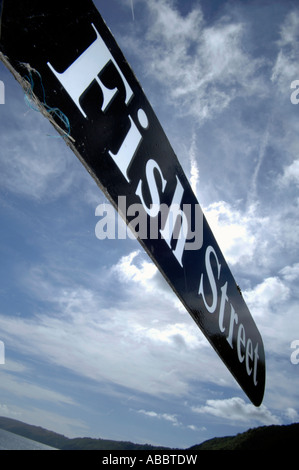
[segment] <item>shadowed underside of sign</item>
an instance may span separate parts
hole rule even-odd
[[[149,233],[139,241],[252,402],[258,407],[262,402],[265,384],[265,356],[262,338],[248,309],[179,162],[143,91],[106,25],[90,0],[82,2],[62,1],[11,0],[3,3],[0,44],[1,58],[24,89],[34,106],[47,117],[74,152],[108,198],[129,224],[132,219],[118,205],[119,198],[124,196],[129,207],[138,204],[146,220],[155,224],[157,237]]]

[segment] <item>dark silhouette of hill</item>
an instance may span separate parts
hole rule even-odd
[[[63,435],[45,429],[41,427],[27,424],[20,421],[4,417],[0,417],[0,428],[13,433],[33,440],[42,443],[60,450],[129,450],[146,450],[150,451],[155,450],[160,450],[167,449],[164,447],[157,447],[145,444],[143,445],[136,444],[124,441],[117,441],[102,439],[98,439],[86,437],[80,438],[68,438]]]
[[[295,450],[299,443],[299,423],[288,425],[276,425],[266,426],[250,429],[248,431],[232,436],[211,439],[199,445],[192,446],[190,450],[200,451],[201,450],[263,450],[267,451],[271,450],[276,451]]]
[[[299,442],[299,423],[287,425],[275,425],[258,427],[236,435],[210,439],[202,443],[183,450],[193,451],[210,450],[278,450],[282,451],[289,450],[295,450]],[[12,419],[4,417],[0,417],[0,428],[55,448],[61,450],[109,450],[113,451],[120,450],[145,450],[149,451],[162,450],[180,450],[160,446],[144,445],[136,444],[126,441],[118,441],[85,437],[81,438],[68,438],[63,435],[45,429],[41,427],[31,425]]]

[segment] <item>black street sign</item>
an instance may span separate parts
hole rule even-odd
[[[262,402],[265,384],[265,355],[261,336],[202,212],[195,196],[177,158],[142,89],[105,23],[91,1],[77,2],[66,0],[10,0],[0,2],[2,9],[0,48],[2,60],[23,87],[29,102],[47,117],[74,152],[114,206],[130,224],[133,219],[131,213],[119,204],[120,197],[124,197],[126,207],[137,208],[146,227],[142,234],[134,227],[139,241],[252,402],[258,407]]]

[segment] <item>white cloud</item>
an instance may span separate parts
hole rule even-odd
[[[15,410],[10,408],[10,407],[5,404],[0,404],[0,416],[10,417],[11,418],[16,419],[20,419],[20,417],[21,413],[16,412]]]
[[[159,413],[152,411],[146,411],[142,409],[141,409],[137,411],[139,412],[137,413],[142,414],[151,418],[153,418],[170,422],[173,426],[178,426],[181,424],[178,420],[177,416],[173,414],[163,413]]]
[[[133,22],[135,20],[134,7],[134,1],[133,0],[129,0],[131,1],[131,8]]]
[[[252,405],[247,403],[242,399],[238,397],[233,397],[233,398],[222,400],[207,400],[206,405],[198,407],[193,407],[193,412],[201,414],[210,414],[216,417],[230,421],[233,423],[244,423],[248,424],[253,423],[260,423],[265,425],[280,424],[280,420],[276,417],[262,404],[258,409]]]
[[[6,117],[3,119],[1,131],[1,153],[0,157],[1,165],[0,181],[2,189],[37,200],[43,199],[47,201],[55,199],[68,191],[76,176],[76,167],[71,164],[75,157],[62,138],[43,115],[26,106],[22,89],[10,76],[11,81],[8,82],[7,91]]]
[[[109,274],[104,269],[103,274],[97,272],[97,276],[105,278],[103,291],[75,284],[70,287],[70,280],[46,268],[39,267],[27,272],[26,280],[24,284],[31,299],[36,299],[36,310],[30,318],[23,315],[15,316],[0,315],[1,336],[8,348],[23,355],[38,357],[39,361],[55,367],[64,368],[82,377],[88,378],[104,385],[106,383],[159,397],[164,396],[188,396],[193,388],[194,381],[221,384],[225,387],[236,387],[235,382],[187,311],[176,308],[173,298],[176,298],[170,288],[159,282],[147,266],[141,253],[134,252],[120,259],[118,264],[114,265]],[[38,308],[42,300],[42,311]],[[113,295],[113,303],[108,297]],[[11,390],[17,385],[12,383]],[[147,281],[150,285],[145,287]]]
[[[289,165],[284,167],[284,172],[281,178],[281,183],[285,186],[289,184],[293,183],[299,186],[299,160],[295,160]]]
[[[267,380],[269,390],[270,388],[271,377],[276,379],[277,383],[283,383],[287,388],[287,382],[285,377],[282,382],[280,376],[283,372],[278,357],[284,363],[285,368],[290,362],[290,344],[292,340],[297,338],[296,333],[299,327],[299,321],[297,313],[298,307],[298,296],[296,283],[299,268],[295,265],[286,267],[279,272],[280,276],[274,276],[266,278],[252,289],[243,291],[244,298],[249,308],[261,331],[268,360],[268,367],[271,371]],[[290,396],[292,395],[291,390],[292,386],[289,384],[288,391]],[[279,369],[276,377],[275,370],[276,366]],[[274,387],[278,390],[279,386]]]
[[[225,201],[220,201],[211,204],[203,210],[205,214],[212,231],[213,232],[226,259],[229,264],[239,263],[253,256],[259,243],[260,233],[266,225],[267,220],[257,216],[253,205],[245,212],[233,207]]]
[[[291,292],[289,287],[280,279],[277,277],[270,277],[265,279],[262,283],[256,285],[254,289],[243,292],[246,302],[250,305],[254,312],[254,316],[268,316],[274,309],[287,301],[290,297]]]
[[[258,94],[264,89],[257,73],[263,61],[247,54],[243,45],[245,30],[244,24],[234,22],[226,16],[210,26],[206,26],[201,9],[198,5],[187,16],[182,16],[171,1],[165,0],[146,2],[148,13],[148,22],[145,32],[142,44],[138,40],[138,51],[132,40],[130,45],[137,55],[142,50],[142,56],[146,58],[146,73],[163,86],[167,84],[168,97],[182,115],[191,115],[200,121],[217,114],[227,107],[234,98]]]
[[[280,31],[280,37],[277,43],[279,50],[276,62],[273,68],[271,80],[277,84],[283,93],[289,92],[291,82],[298,77],[299,70],[298,61],[299,56],[298,52],[299,32],[299,10],[294,10],[289,12],[285,19]]]
[[[181,323],[177,323],[172,325],[170,324],[164,327],[156,327],[140,329],[139,330],[143,331],[144,337],[150,338],[153,341],[162,343],[166,343],[170,344],[175,345],[176,348],[179,347],[190,349],[197,349],[202,346],[206,346],[206,343],[201,343],[193,328],[188,328],[188,325]]]
[[[23,379],[19,372],[17,376],[10,373],[6,373],[5,369],[0,371],[1,385],[2,391],[11,395],[16,395],[20,398],[28,398],[34,401],[40,400],[41,396],[44,401],[51,403],[60,404],[65,404],[70,405],[75,404],[74,400],[70,396],[64,395],[49,388],[43,387],[32,382],[28,380]]]
[[[199,170],[196,155],[197,150],[196,141],[196,136],[194,131],[193,133],[192,140],[190,149],[189,153],[190,163],[190,181],[191,187],[196,197],[198,195],[199,173]]]
[[[1,142],[2,148],[2,169],[0,178],[1,186],[9,191],[35,199],[40,199],[46,197],[46,199],[55,199],[68,190],[72,182],[72,173],[67,171],[67,152],[59,146],[57,150],[57,145],[51,137],[41,136],[41,127],[30,130],[30,136],[23,131],[13,130],[3,137]]]
[[[295,422],[298,421],[299,416],[297,411],[293,408],[289,408],[287,409],[285,415],[286,413],[287,418],[291,420],[291,422]]]
[[[283,268],[280,272],[280,273],[284,278],[286,281],[291,282],[295,281],[299,276],[299,263],[295,263],[295,264],[291,266],[287,266]]]
[[[173,292],[153,262],[149,260],[148,256],[143,254],[140,250],[136,250],[127,255],[123,256],[111,269],[111,273],[116,273],[118,277],[121,281],[126,283],[128,289],[134,290],[134,296],[136,300],[140,298],[140,303],[144,297],[144,292],[151,293],[155,292],[155,298],[157,298],[157,294],[159,294],[159,299],[170,302],[176,309],[184,313],[186,309],[182,306],[181,302]],[[136,285],[139,285],[138,290],[134,289]],[[133,289],[132,287],[132,283],[136,283]]]
[[[194,432],[202,432],[207,430],[204,426],[200,427],[196,425],[190,424],[185,426],[178,418],[179,417],[175,414],[163,413],[158,413],[154,411],[147,411],[143,409],[141,409],[136,412],[150,418],[157,419],[157,420],[169,422],[172,426],[177,427],[184,427],[187,429],[189,429]]]
[[[206,368],[204,364],[205,356],[211,352],[206,346],[206,341],[186,311],[184,315],[169,302],[170,295],[156,289],[154,298],[152,289],[144,290],[146,272],[150,283],[153,275],[145,263],[138,266],[139,260],[133,261],[138,254],[133,253],[127,259],[121,258],[118,268],[131,282],[120,283],[115,276],[117,268],[112,269],[110,280],[115,286],[117,293],[114,297],[113,306],[108,306],[107,295],[82,286],[69,286],[69,281],[59,276],[59,287],[55,281],[55,276],[51,276],[48,267],[45,273],[41,268],[33,270],[34,280],[27,279],[27,287],[31,286],[30,295],[34,294],[37,301],[43,300],[43,313],[33,314],[32,317],[0,315],[1,336],[7,346],[24,354],[38,356],[41,361],[59,366],[102,383],[107,382],[145,393],[151,393],[157,396],[164,394],[181,395],[189,392],[189,382],[195,373],[194,369],[193,350],[202,350],[201,359],[196,366]],[[11,391],[17,385],[6,380],[11,384]],[[210,376],[210,369],[205,372]],[[30,278],[30,271],[26,278]]]
[[[261,282],[267,278],[276,277],[280,270],[284,268],[286,264],[292,264],[296,260],[299,229],[297,214],[298,208],[290,204],[284,205],[283,194],[280,200],[271,207],[266,204],[253,204],[242,209],[242,203],[233,205],[223,201],[214,202],[202,209],[229,266],[232,266],[234,275],[241,276],[245,283],[241,290],[247,289],[250,284],[249,278],[253,275]]]
[[[138,283],[142,285],[144,289],[149,290],[153,290],[150,281],[153,279],[157,272],[157,268],[153,263],[148,261],[142,260],[139,268],[133,261],[136,260],[141,251],[138,250],[133,252],[126,256],[123,256],[120,260],[116,265],[112,267],[112,271],[118,273],[121,279],[126,282],[131,281]]]
[[[299,40],[299,12],[298,10],[294,10],[290,12],[289,12],[281,28],[280,32],[280,36],[281,36],[278,42],[278,44],[282,47],[292,45],[297,41]]]

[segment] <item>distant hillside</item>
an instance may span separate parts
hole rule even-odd
[[[16,420],[4,417],[0,417],[0,428],[13,433],[33,440],[42,443],[60,450],[112,450],[110,451],[119,450],[146,450],[150,451],[155,450],[165,450],[165,447],[157,447],[145,444],[145,445],[134,444],[134,443],[123,441],[117,441],[84,437],[82,438],[75,438],[71,439],[64,436],[37,426],[30,425]]]
[[[277,451],[292,450],[296,449],[299,443],[299,423],[282,426],[272,425],[274,426],[265,426],[252,429],[238,435],[211,439],[206,441],[201,444],[193,446],[186,450],[190,451],[213,450],[273,450]],[[140,445],[125,441],[117,441],[84,437],[71,439],[64,436],[37,426],[29,425],[19,421],[4,417],[0,417],[0,428],[61,450],[145,450],[149,451],[162,450],[176,450],[160,446],[161,447],[157,447],[149,445]]]
[[[289,425],[281,426],[278,425],[266,426],[250,429],[243,433],[232,436],[211,439],[199,445],[193,446],[189,449],[198,451],[203,450],[263,450],[267,451],[271,450],[276,451],[294,450],[298,447],[299,441],[299,423]]]

